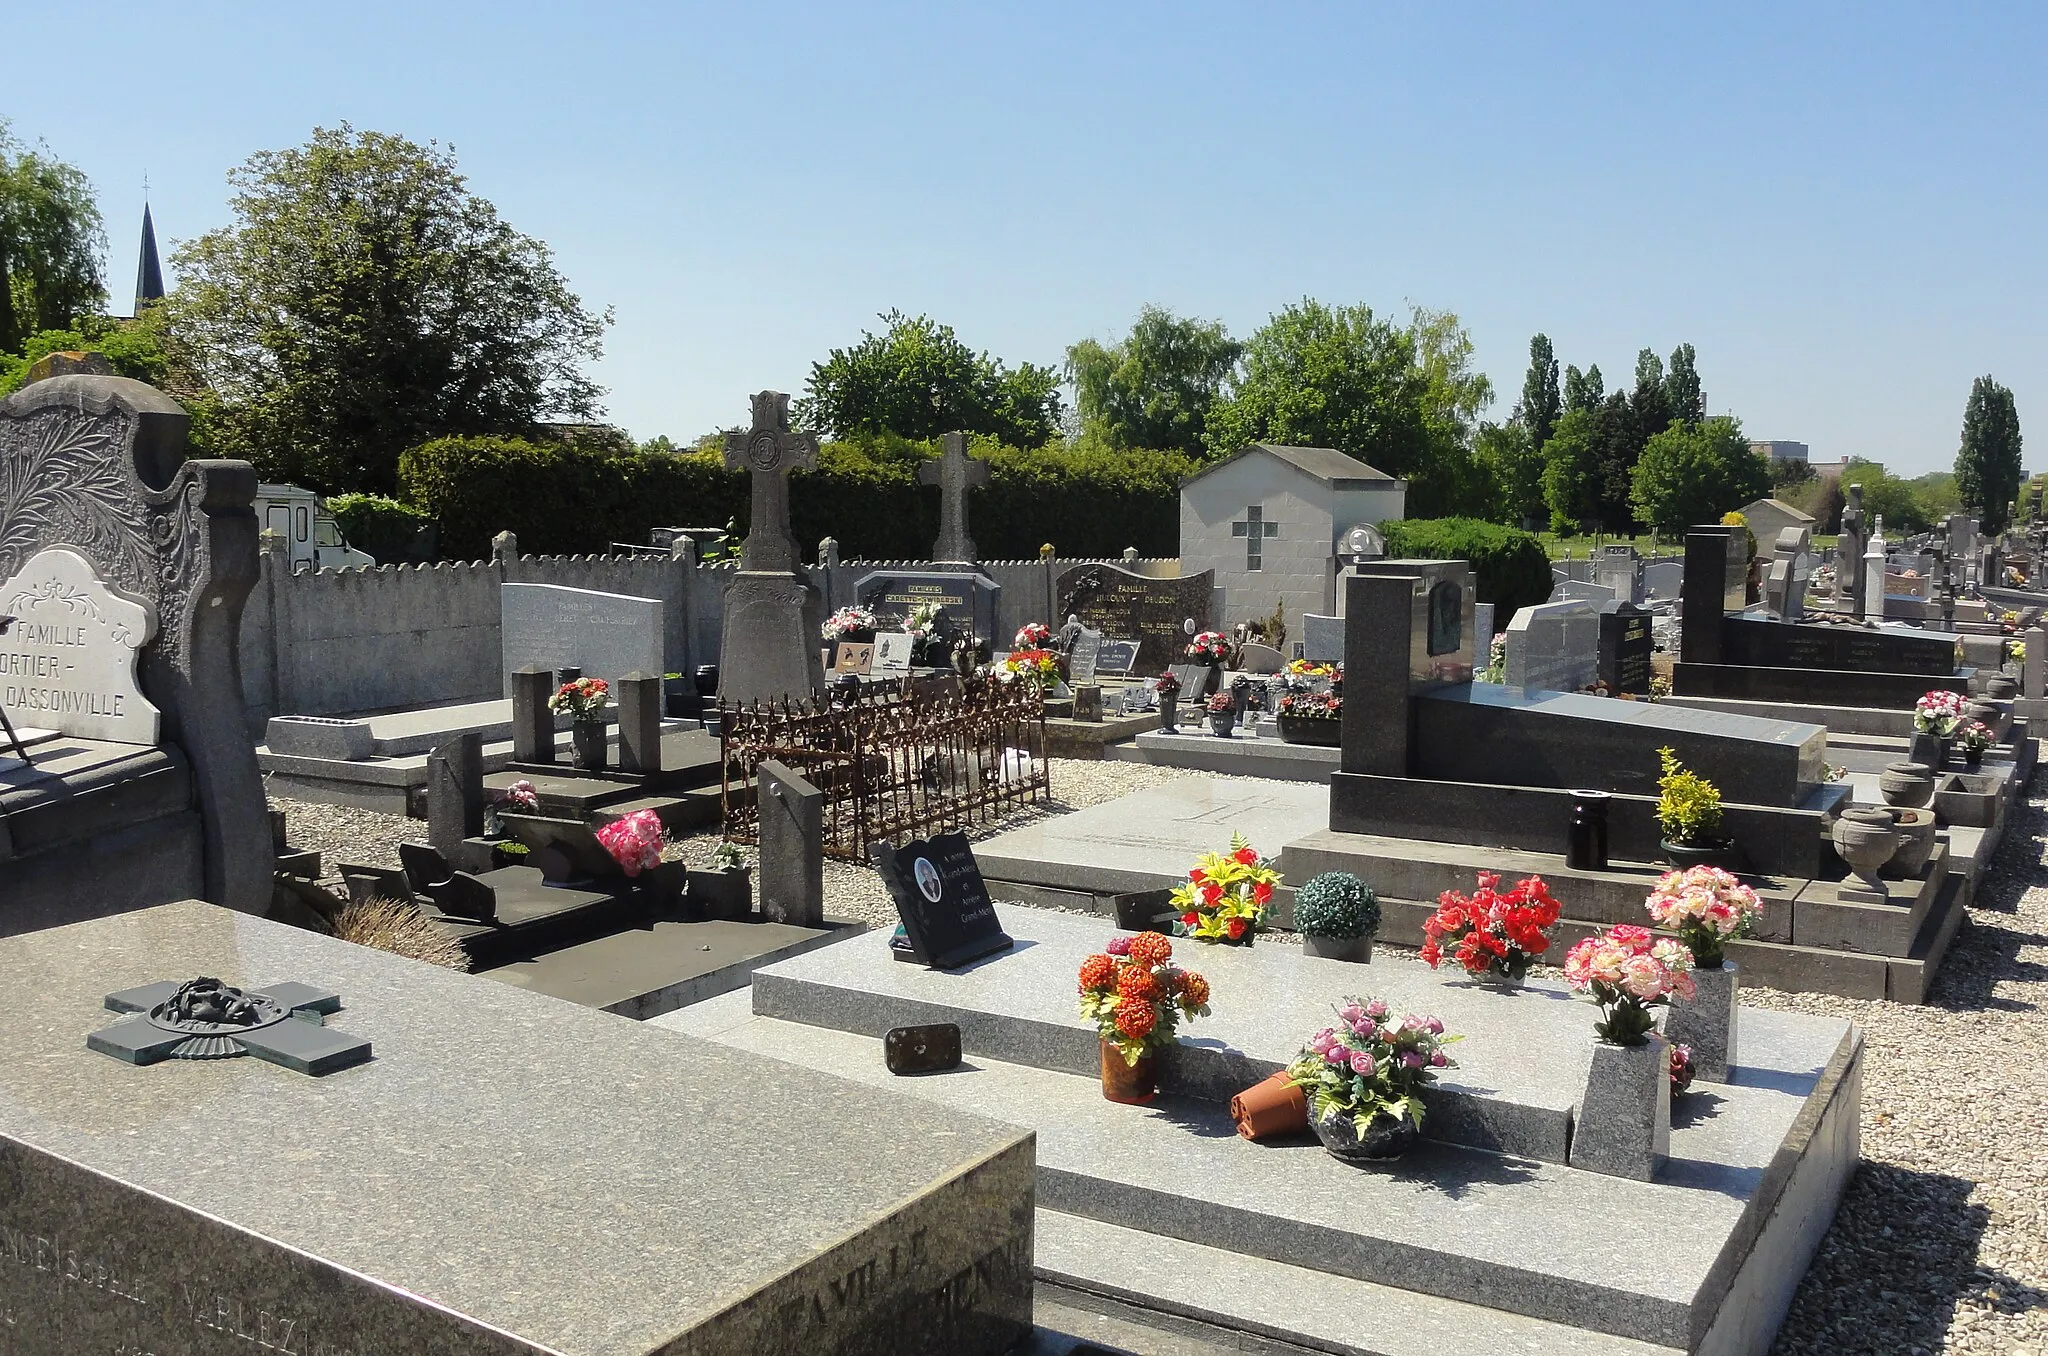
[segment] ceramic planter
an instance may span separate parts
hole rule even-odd
[[[1896,811],[1895,828],[1899,835],[1899,844],[1884,869],[1885,874],[1907,878],[1916,877],[1929,859],[1935,847],[1937,826],[1934,811],[1924,808],[1901,808]]]
[[[1398,1120],[1382,1114],[1374,1117],[1362,1136],[1357,1132],[1354,1114],[1343,1109],[1333,1108],[1323,1116],[1312,1120],[1313,1129],[1329,1154],[1340,1161],[1357,1166],[1397,1159],[1419,1140],[1419,1131],[1412,1119],[1404,1117]]]
[[[1151,1102],[1156,1093],[1156,1053],[1148,1047],[1134,1063],[1127,1063],[1120,1047],[1112,1041],[1101,1039],[1100,1044],[1100,1075],[1104,1098],[1113,1102],[1135,1105]]]
[[[1888,765],[1879,778],[1880,791],[1886,804],[1898,808],[1913,808],[1926,807],[1932,801],[1935,785],[1933,770],[1927,765],[1916,762],[1896,762]]]
[[[1234,736],[1236,717],[1234,711],[1209,715],[1209,721],[1212,733],[1217,737],[1230,738]]]
[[[1832,840],[1837,852],[1854,873],[1872,890],[1882,893],[1884,889],[1876,873],[1892,856],[1897,848],[1899,835],[1893,824],[1891,810],[1862,807],[1844,811],[1836,821],[1832,831]]]
[[[572,723],[573,766],[578,770],[595,772],[605,770],[607,751],[607,726],[601,721],[579,721]]]
[[[1367,963],[1371,961],[1374,938],[1369,935],[1352,938],[1339,938],[1310,933],[1302,933],[1302,944],[1305,954],[1315,957],[1357,963]]]
[[[1674,869],[1685,870],[1697,866],[1713,866],[1727,869],[1734,847],[1732,840],[1719,840],[1703,843],[1679,843],[1668,840],[1660,840],[1660,849],[1668,862]]]
[[[1728,1082],[1728,1070],[1735,1061],[1739,968],[1734,962],[1724,961],[1718,966],[1697,968],[1692,972],[1696,991],[1693,1000],[1673,999],[1666,1015],[1665,1034],[1670,1042],[1689,1046],[1696,1078],[1714,1082]]]
[[[1306,718],[1283,714],[1276,718],[1282,741],[1291,744],[1324,747],[1338,747],[1341,742],[1341,720]]]
[[[702,920],[749,921],[753,910],[750,867],[708,870],[691,870],[687,872],[688,886],[687,898],[692,912]]]
[[[1232,1098],[1230,1112],[1239,1134],[1247,1140],[1256,1140],[1307,1129],[1309,1124],[1305,1092],[1301,1088],[1291,1085],[1286,1071],[1282,1070]]]

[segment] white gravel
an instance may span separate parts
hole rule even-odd
[[[1846,1017],[1866,1033],[1861,1163],[1773,1349],[1781,1356],[1984,1354],[2048,1356],[2048,999],[2048,797],[2036,795],[2021,808],[1937,979],[1930,1004],[1920,1007],[1745,988],[1748,1004]],[[289,811],[292,842],[339,859],[396,864],[395,843],[424,832],[421,823],[363,811],[277,799],[272,804]],[[1053,805],[1019,814],[970,835],[982,839],[1046,814],[1081,808],[1195,773],[1128,763],[1052,761]],[[827,911],[893,927],[895,914],[872,870],[827,860]],[[707,856],[717,835],[699,834],[682,841],[681,851],[692,860]]]

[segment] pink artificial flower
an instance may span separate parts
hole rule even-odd
[[[1351,1053],[1349,1063],[1353,1072],[1361,1076],[1370,1077],[1375,1073],[1375,1062],[1371,1053],[1364,1051],[1356,1051]]]

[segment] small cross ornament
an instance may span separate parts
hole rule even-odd
[[[371,1057],[371,1042],[324,1026],[324,1017],[341,1007],[337,993],[290,981],[246,992],[206,976],[188,981],[163,981],[107,995],[103,1003],[111,1011],[133,1015],[87,1036],[88,1048],[138,1066],[170,1059],[224,1059],[246,1054],[316,1077],[363,1062]]]

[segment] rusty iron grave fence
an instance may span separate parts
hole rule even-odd
[[[928,695],[895,680],[866,684],[857,699],[836,696],[735,707],[720,704],[721,804],[726,839],[758,844],[759,819],[754,793],[757,767],[763,759],[778,760],[824,792],[824,852],[833,858],[867,863],[873,845],[994,821],[1016,806],[1050,801],[1042,696],[1020,684],[977,684],[964,694]]]

